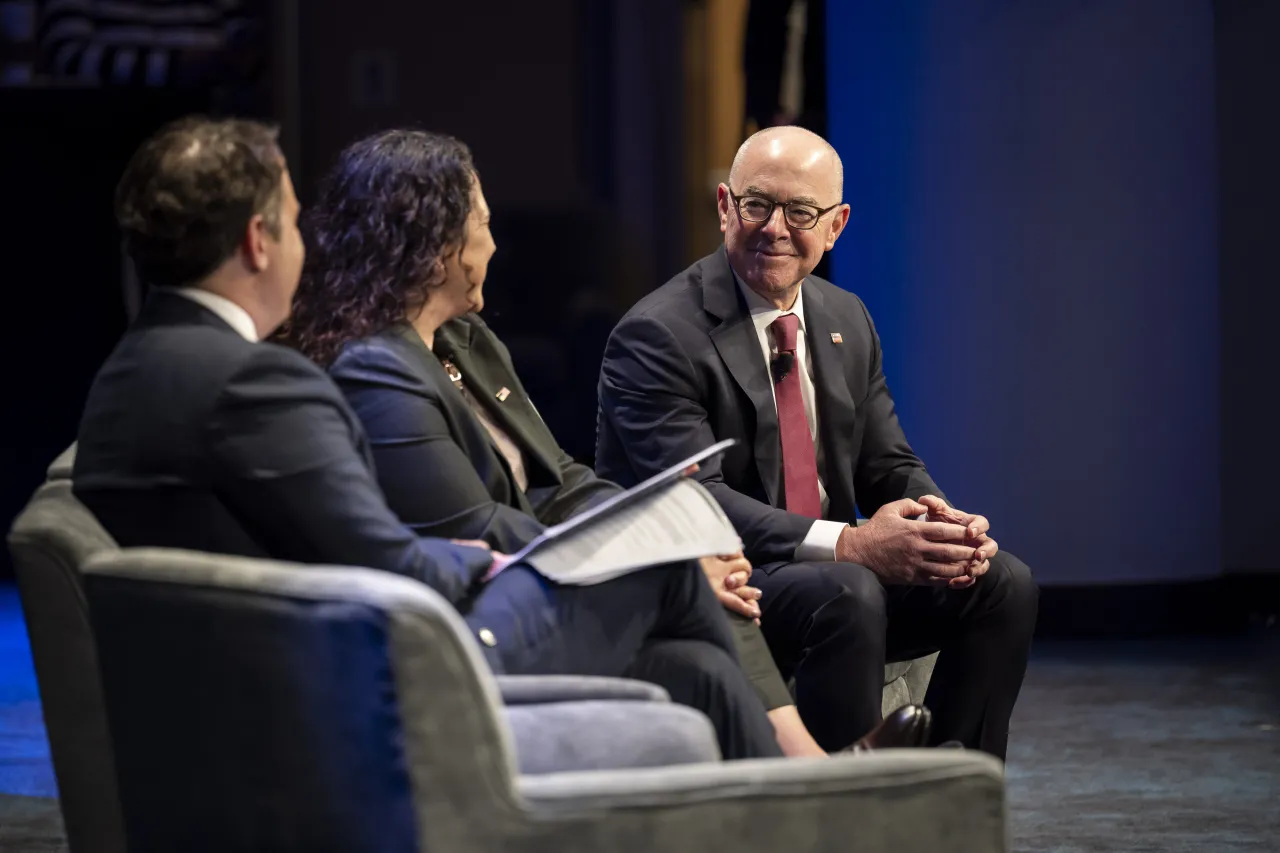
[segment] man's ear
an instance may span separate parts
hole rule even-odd
[[[729,189],[726,184],[720,183],[717,189],[717,205],[720,227],[721,232],[726,231],[731,210],[732,202],[729,193]]]
[[[265,219],[262,214],[255,214],[249,221],[241,246],[250,270],[256,273],[265,271],[269,264],[269,256],[267,250],[267,241],[271,239]]]
[[[844,204],[835,213],[832,220],[825,247],[825,251],[830,251],[833,247],[836,241],[846,226],[849,218],[851,209],[849,205]]]

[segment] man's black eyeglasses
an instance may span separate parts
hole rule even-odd
[[[785,220],[789,226],[801,230],[809,230],[815,227],[822,216],[839,207],[840,203],[821,209],[803,202],[788,202],[782,203],[765,197],[750,195],[739,197],[729,188],[729,195],[739,214],[744,220],[752,222],[764,222],[769,220],[777,206],[782,205]]]

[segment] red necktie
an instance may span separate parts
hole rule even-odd
[[[821,505],[813,437],[810,432],[801,389],[800,371],[804,369],[798,358],[796,349],[799,318],[793,314],[785,314],[777,318],[770,326],[779,356],[789,356],[790,366],[783,374],[775,363],[775,398],[780,430],[786,510],[817,519],[821,519]]]

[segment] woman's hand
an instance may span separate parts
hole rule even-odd
[[[748,585],[752,569],[751,565],[741,552],[731,555],[703,557],[699,562],[719,600],[729,610],[759,622],[760,608],[758,602],[762,594],[760,590]]]

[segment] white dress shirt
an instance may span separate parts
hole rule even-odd
[[[799,320],[796,358],[798,363],[802,398],[811,436],[814,442],[816,458],[819,450],[819,444],[812,364],[807,353],[806,329],[801,291],[797,290],[796,300],[789,311],[780,310],[743,283],[735,271],[735,279],[744,296],[755,326],[766,363],[770,362],[777,351],[769,326],[779,317],[785,314],[794,314]],[[797,547],[794,554],[795,561],[834,561],[837,541],[846,524],[842,522],[819,519],[815,521],[801,543]],[[819,470],[818,481],[822,512],[826,514],[829,501]]]
[[[200,288],[187,287],[176,289],[176,293],[201,305],[214,313],[244,338],[251,342],[259,342],[259,337],[255,325],[249,313],[236,303],[222,296]]]

